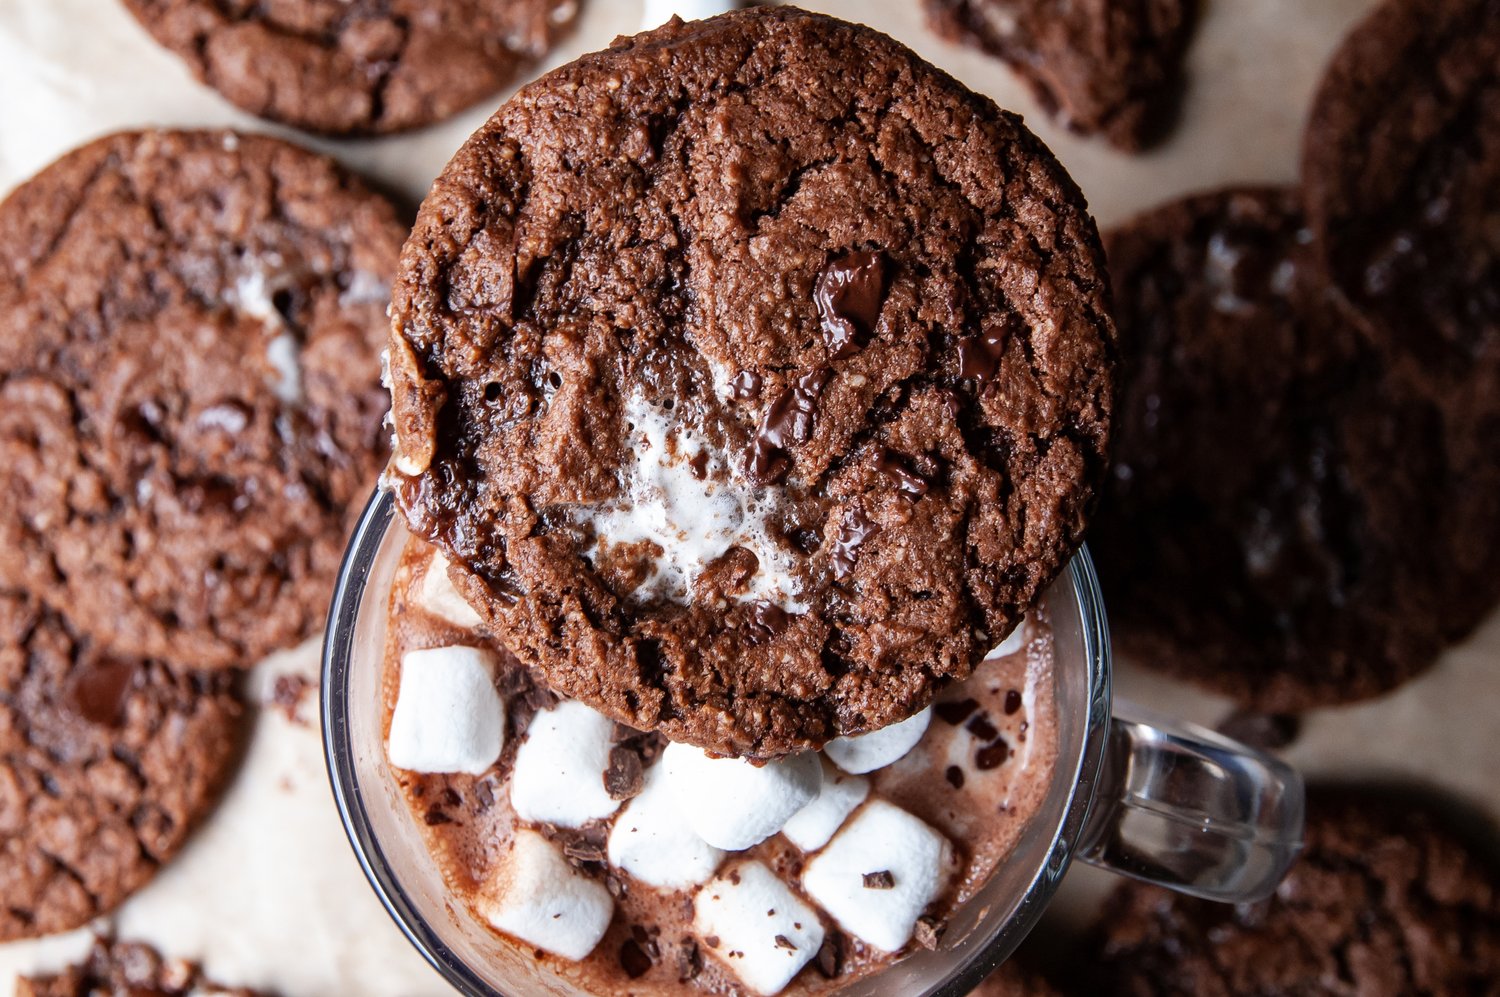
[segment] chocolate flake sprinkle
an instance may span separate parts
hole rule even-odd
[[[624,801],[639,795],[643,787],[644,773],[641,756],[629,746],[624,744],[618,744],[611,748],[609,755],[608,766],[603,776],[604,785],[611,800]]]
[[[619,951],[619,961],[622,969],[632,979],[637,979],[649,972],[653,964],[651,959],[642,948],[634,939],[630,938],[625,940],[621,945]]]
[[[1019,711],[1023,703],[1023,698],[1021,693],[1017,690],[1012,689],[1007,691],[1004,704],[1004,711],[1006,715],[1012,715]]]
[[[990,720],[987,713],[979,713],[970,720],[967,726],[969,733],[977,740],[988,743],[994,741],[999,735],[999,731]]]
[[[783,935],[779,934],[774,937],[775,945],[779,948],[796,951],[796,945]]]
[[[837,931],[830,930],[826,935],[816,957],[815,962],[818,972],[826,979],[836,978],[842,972],[843,956],[843,938]]]
[[[954,789],[962,789],[965,783],[965,776],[963,770],[957,766],[949,766],[945,772],[945,777]]]
[[[893,874],[887,869],[875,872],[865,873],[863,877],[863,884],[866,889],[887,890],[894,888],[895,882]]]
[[[979,750],[976,756],[976,766],[983,771],[988,771],[997,768],[1008,759],[1010,751],[1008,743],[1003,739],[999,739]]]
[[[678,981],[683,984],[696,978],[702,970],[703,965],[702,956],[697,944],[691,939],[685,939],[682,947],[678,949],[677,960]]]
[[[885,261],[883,255],[872,252],[853,252],[833,261],[820,277],[814,290],[814,299],[820,318],[824,341],[833,360],[851,356],[862,347],[861,339],[873,333],[885,298]]]
[[[914,928],[914,938],[921,947],[930,951],[937,949],[945,930],[945,926],[936,918],[929,915],[925,915],[918,918]]]

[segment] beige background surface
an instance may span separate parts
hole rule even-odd
[[[261,710],[243,768],[222,805],[181,857],[113,918],[122,936],[150,939],[171,954],[202,959],[222,981],[274,987],[289,996],[442,994],[442,983],[411,950],[374,901],[345,842],[327,788],[311,696],[296,721],[271,708]],[[976,53],[947,46],[925,31],[916,0],[832,0],[808,5],[888,30],[998,103],[1021,112],[1058,153],[1089,196],[1103,226],[1182,193],[1229,182],[1295,180],[1303,113],[1322,64],[1347,28],[1373,0],[1209,0],[1192,52],[1184,120],[1167,147],[1135,159],[1054,129],[1001,66]],[[113,129],[149,125],[223,125],[287,133],[245,116],[193,81],[175,59],[157,48],[112,0],[0,0],[0,194],[66,150]],[[1429,674],[1381,701],[1314,714],[1289,757],[1312,776],[1393,777],[1435,783],[1500,816],[1500,615],[1465,646],[1455,649]],[[484,108],[412,136],[357,142],[312,141],[415,203],[452,152],[492,108]],[[1119,694],[1208,723],[1227,713],[1227,704],[1122,665],[1116,682]],[[554,66],[635,28],[641,12],[637,0],[590,0],[574,34],[548,62]],[[88,946],[87,931],[44,941],[0,946],[0,994],[10,993],[15,973],[66,960]],[[1085,918],[1109,878],[1087,869],[1071,873],[1055,923]],[[311,644],[262,663],[252,676],[252,693],[261,700],[281,672],[315,673],[317,649]]]

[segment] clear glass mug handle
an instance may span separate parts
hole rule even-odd
[[[1195,896],[1225,902],[1250,902],[1272,894],[1302,848],[1305,800],[1303,782],[1295,770],[1275,758],[1203,728],[1156,716],[1134,706],[1117,702],[1096,793],[1077,856],[1091,864]]]

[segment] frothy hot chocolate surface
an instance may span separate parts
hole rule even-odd
[[[392,770],[449,888],[469,911],[549,972],[596,994],[827,993],[878,971],[920,946],[940,944],[943,925],[1007,857],[1047,792],[1057,753],[1052,640],[1044,606],[1031,613],[1022,630],[918,718],[865,737],[833,742],[826,751],[757,767],[615,724],[577,701],[563,700],[535,684],[527,670],[475,623],[447,577],[448,563],[424,542],[411,540],[391,592],[384,683],[389,753],[394,763],[441,769],[445,751],[463,771]],[[421,713],[436,701],[436,722],[424,728]]]

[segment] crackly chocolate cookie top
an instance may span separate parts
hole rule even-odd
[[[1500,969],[1500,880],[1492,856],[1427,809],[1370,793],[1322,792],[1311,795],[1304,853],[1270,900],[1232,905],[1190,898],[1155,886],[1129,884],[1120,888],[1104,910],[1097,933],[1100,949],[1092,981],[1082,992],[1139,997],[1226,997],[1245,994],[1490,994]]]
[[[384,448],[379,363],[389,285],[403,232],[392,207],[327,159],[279,141],[217,132],[146,132],[111,135],[63,157],[0,204],[0,555],[0,576],[33,592],[122,655],[164,658],[187,667],[247,665],[271,650],[306,638],[321,623],[350,513],[377,478]]]
[[[627,723],[729,754],[774,755],[887,724],[918,710],[1005,635],[1078,544],[1106,454],[1114,344],[1096,233],[1076,186],[1022,124],[877,32],[793,9],[762,8],[644,34],[564,68],[525,89],[467,143],[436,183],[404,252],[395,298],[391,366],[398,443],[389,480],[413,529],[447,550],[499,634],[558,688]]]
[[[923,0],[933,29],[950,40],[974,45],[1004,60],[1027,84],[1043,107],[1066,127],[1082,134],[1101,134],[1122,151],[1138,152],[1163,137],[1176,115],[1182,81],[1184,59],[1197,17],[1197,0]]]
[[[1090,543],[1110,607],[1112,635],[1133,657],[1268,711],[1292,711],[1375,696],[1422,672],[1484,616],[1497,597],[1494,545],[1469,548],[1495,531],[1492,504],[1498,476],[1469,460],[1463,442],[1477,426],[1419,387],[1417,358],[1372,350],[1325,297],[1296,190],[1233,188],[1186,198],[1146,213],[1106,236],[1124,359],[1114,469]]]
[[[1476,363],[1500,368],[1500,0],[1390,0],[1354,29],[1331,61],[1314,102],[1305,139],[1303,172],[1310,224],[1317,235],[1318,257],[1350,313],[1384,339],[1466,377]]]
[[[158,41],[184,59],[195,76],[252,114],[313,131],[334,134],[389,133],[437,122],[502,89],[527,65],[543,56],[578,13],[578,0],[187,0],[124,0],[125,4]]]
[[[155,661],[116,656],[29,596],[0,589],[0,941],[38,936],[77,927],[116,907],[180,850],[190,831],[209,810],[238,751],[242,712],[229,671],[188,672]]]

